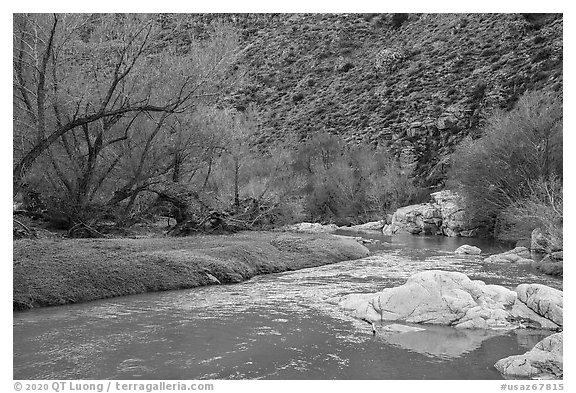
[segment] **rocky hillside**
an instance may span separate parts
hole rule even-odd
[[[449,156],[456,144],[467,135],[480,136],[479,128],[496,108],[510,109],[524,90],[550,88],[558,91],[562,89],[563,16],[554,14],[282,14],[278,15],[246,15],[232,18],[241,27],[245,49],[239,61],[239,69],[244,70],[246,82],[229,96],[228,103],[239,109],[255,104],[261,118],[261,143],[271,143],[289,133],[295,132],[302,138],[322,130],[341,135],[350,142],[362,141],[390,147],[425,185],[434,185],[443,179]]]

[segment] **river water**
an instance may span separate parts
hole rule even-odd
[[[464,272],[471,278],[512,288],[521,283],[541,283],[562,289],[562,281],[536,272],[529,267],[513,265],[483,265],[480,260],[488,254],[508,250],[509,246],[478,239],[412,236],[387,237],[363,235],[380,240],[368,258],[290,272],[260,276],[244,283],[137,295],[73,305],[37,309],[13,314],[13,379],[500,379],[500,374],[492,367],[496,361],[509,355],[523,353],[551,332],[519,330],[510,332],[464,331],[446,327],[428,326],[425,331],[373,337],[369,324],[350,317],[329,301],[335,297],[350,293],[379,291],[383,288],[403,284],[411,274],[430,268]],[[483,251],[483,256],[458,256],[452,252],[461,244],[478,245]]]

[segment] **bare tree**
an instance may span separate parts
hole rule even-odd
[[[235,54],[236,44],[233,34],[224,28],[217,31],[209,42],[193,42],[183,51],[169,45],[171,32],[163,31],[153,15],[55,15],[38,14],[28,15],[16,14],[14,18],[13,90],[14,94],[15,160],[13,167],[14,194],[18,192],[23,180],[38,158],[46,152],[58,140],[65,148],[78,130],[82,130],[87,157],[84,177],[80,182],[88,183],[92,178],[94,165],[102,150],[120,140],[114,138],[106,140],[105,136],[123,117],[136,118],[138,114],[162,113],[166,115],[186,112],[204,98],[217,94],[215,80],[221,77]],[[79,185],[78,192],[85,192],[86,186]]]

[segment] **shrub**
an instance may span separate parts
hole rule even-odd
[[[513,204],[530,196],[532,184],[540,179],[548,179],[555,175],[562,182],[562,97],[554,92],[541,92],[528,92],[519,99],[515,108],[507,113],[499,112],[492,116],[484,130],[481,138],[474,140],[467,138],[462,142],[453,155],[449,181],[465,195],[469,203],[471,217],[489,226],[493,225],[500,212]]]
[[[500,238],[507,240],[517,240],[523,238],[529,238],[533,230],[537,228],[541,229],[545,238],[552,249],[563,249],[563,187],[561,182],[557,177],[553,176],[547,179],[539,179],[529,183],[530,194],[525,198],[519,201],[513,203],[503,211],[500,217],[500,223],[497,235]]]
[[[298,147],[294,164],[294,176],[300,176],[303,180],[303,186],[296,192],[301,195],[306,219],[314,221],[332,222],[347,219],[357,223],[382,217],[396,208],[411,203],[420,193],[409,176],[401,167],[397,159],[393,157],[385,150],[366,145],[348,145],[339,137],[322,132]]]

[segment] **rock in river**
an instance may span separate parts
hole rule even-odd
[[[488,329],[513,328],[525,326],[555,329],[562,325],[562,292],[543,285],[533,284],[521,284],[513,291],[498,285],[487,285],[481,280],[470,280],[464,273],[436,270],[429,270],[412,275],[404,285],[384,289],[380,292],[372,294],[350,294],[335,300],[341,307],[351,311],[353,316],[370,321],[403,321],[409,323],[423,323],[452,326],[457,328]]]
[[[362,318],[373,321],[383,320],[392,321],[405,321],[411,323],[426,323],[455,326],[461,328],[469,328],[512,327],[506,319],[509,313],[504,308],[512,305],[516,299],[516,293],[500,286],[492,285],[487,285],[481,281],[472,281],[463,273],[433,270],[418,273],[410,277],[404,285],[392,288],[386,288],[381,292],[370,295],[365,294],[359,295],[354,294],[345,296],[339,302],[341,307],[351,310],[356,317]]]
[[[459,247],[455,250],[456,255],[457,254],[464,254],[477,255],[481,254],[481,249],[477,247],[469,245],[463,245]]]
[[[545,338],[535,345],[533,349],[524,354],[512,356],[500,360],[494,365],[505,377],[550,378],[562,378],[563,374],[563,333],[556,333]]]
[[[385,225],[383,231],[384,235],[389,236],[400,233],[405,233],[431,235],[460,236],[469,237],[477,234],[476,224],[468,220],[465,212],[466,205],[462,197],[456,193],[449,190],[444,190],[430,194],[431,198],[430,202],[402,207],[395,211],[392,217],[389,225]]]

